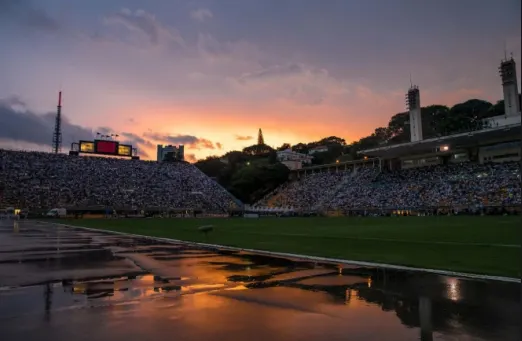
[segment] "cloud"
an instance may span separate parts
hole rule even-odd
[[[128,132],[123,132],[119,134],[119,135],[124,138],[122,139],[124,142],[131,143],[135,145],[139,144],[146,147],[153,147],[154,145],[151,141],[147,140],[140,136],[136,134]]]
[[[0,145],[11,148],[28,145],[51,146],[54,129],[56,113],[51,112],[42,114],[38,114],[28,110],[25,102],[14,96],[6,99],[0,99]],[[110,127],[97,127],[95,130],[71,123],[66,116],[62,116],[62,150],[67,151],[72,143],[81,140],[92,140],[95,136],[95,132],[99,132],[102,134],[109,134],[114,132]],[[119,134],[122,138],[120,142],[126,144],[131,144],[138,149],[139,156],[149,157],[144,148],[147,149],[154,147],[153,143],[133,133],[124,132]]]
[[[55,118],[56,113],[37,114],[31,111],[27,110],[24,102],[17,98],[13,97],[6,100],[0,100],[0,140],[30,143],[50,146],[52,143],[52,135],[54,130]],[[64,149],[69,147],[70,144],[81,139],[93,139],[93,133],[91,129],[71,123],[66,117],[62,117],[62,145]]]
[[[197,38],[196,45],[197,50],[202,61],[220,68],[224,66],[233,66],[233,69],[226,68],[225,71],[229,72],[233,70],[236,72],[246,72],[254,67],[260,67],[260,61],[269,62],[270,57],[265,54],[259,47],[249,42],[240,40],[232,41],[221,41],[210,34],[206,33],[199,33]]]
[[[223,147],[221,143],[217,142],[216,141],[215,145],[217,149],[223,149]]]
[[[183,135],[179,134],[175,135],[164,135],[156,133],[148,132],[144,134],[144,136],[153,140],[174,145],[183,145],[187,147],[187,148],[200,150],[203,149],[216,149],[216,146],[219,150],[218,144],[221,146],[218,142],[216,145],[211,141],[204,138],[199,138],[195,136],[191,135]]]
[[[312,67],[302,63],[288,63],[286,64],[269,66],[252,72],[244,73],[233,81],[239,89],[247,92],[284,99],[298,104],[313,105],[318,105],[323,103],[327,100],[336,97],[342,97],[350,94],[351,90],[348,82],[339,80],[331,76],[326,69]]]
[[[151,141],[147,140],[140,136],[136,134],[128,132],[123,132],[119,134],[121,138],[119,143],[125,144],[129,144],[138,149],[138,155],[144,157],[148,158],[149,156],[145,149],[150,149],[154,147],[154,145]]]
[[[213,13],[208,9],[204,8],[200,8],[191,12],[191,17],[195,20],[203,22],[204,21],[209,18],[211,18],[213,17]]]
[[[197,162],[197,158],[196,158],[195,154],[185,154],[184,157],[185,161],[192,163],[193,163]]]
[[[253,136],[247,136],[235,135],[235,139],[238,141],[248,141],[253,140]]]
[[[296,61],[281,62],[280,58],[264,51],[259,46],[243,40],[221,40],[205,32],[196,34],[194,41],[189,38],[185,39],[178,34],[178,40],[183,42],[183,48],[176,48],[156,50],[140,49],[140,53],[135,53],[126,41],[103,42],[93,41],[94,46],[84,46],[92,51],[92,58],[83,57],[86,61],[99,60],[105,76],[135,83],[136,78],[143,80],[137,86],[140,90],[151,91],[155,88],[161,93],[168,89],[177,93],[176,99],[201,103],[201,98],[218,101],[225,100],[250,104],[262,102],[266,103],[283,100],[292,104],[316,106],[350,94],[348,82],[333,77],[327,70]],[[120,24],[143,37],[147,37],[147,43],[159,44],[162,40],[157,37],[161,27],[167,27],[151,15],[140,10],[133,12],[127,9],[108,17],[109,22]],[[113,65],[112,60],[121,60],[117,65]],[[174,28],[167,28],[170,32],[179,32]]]
[[[181,45],[185,45],[185,42],[177,30],[167,27],[157,20],[155,16],[143,10],[139,9],[133,12],[129,9],[123,9],[119,12],[111,14],[105,17],[105,22],[108,24],[119,24],[124,26],[130,31],[136,32],[146,37],[152,45],[157,45],[163,42],[176,42]]]
[[[27,0],[0,0],[0,20],[10,20],[22,25],[39,30],[48,31],[54,31],[58,30],[62,27],[57,20],[52,17],[44,10],[34,6],[32,2]]]

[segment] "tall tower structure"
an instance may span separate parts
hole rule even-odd
[[[60,90],[59,95],[58,101],[57,112],[55,122],[55,124],[52,141],[52,145],[53,153],[59,153],[61,150],[62,137],[61,126],[61,107],[62,93]]]
[[[411,142],[421,141],[423,139],[422,132],[421,108],[420,101],[420,92],[418,86],[412,84],[406,95],[406,102],[409,113],[410,130],[411,138]]]
[[[265,144],[263,134],[261,128],[260,128],[258,132],[258,143],[256,144],[260,145],[264,145]]]
[[[521,109],[520,104],[516,71],[516,64],[512,56],[508,60],[506,55],[506,57],[501,63],[499,70],[502,82],[504,99],[505,113],[506,116],[518,115]]]

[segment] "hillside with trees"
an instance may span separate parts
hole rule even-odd
[[[195,165],[205,173],[217,181],[239,199],[246,203],[254,203],[283,183],[287,181],[290,172],[287,167],[277,161],[276,151],[290,148],[290,144],[286,143],[275,149],[265,144],[257,144],[247,147],[240,151],[229,152],[222,156],[214,156],[198,161]],[[373,133],[356,141],[349,143],[342,138],[334,136],[326,137],[318,141],[298,143],[292,146],[293,151],[305,153],[318,146],[327,146],[327,151],[314,154],[313,164],[318,165],[335,163],[339,158],[343,161],[355,160],[362,157],[356,153],[361,150],[386,145],[391,145],[409,142],[410,138],[409,121],[409,112],[401,112],[392,116],[387,126],[376,128]],[[472,99],[465,102],[457,104],[450,108],[443,105],[432,105],[421,108],[421,115],[423,123],[423,135],[424,139],[480,129],[483,119],[504,114],[504,101],[500,100],[495,104],[479,99]]]

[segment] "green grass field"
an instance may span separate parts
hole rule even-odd
[[[242,218],[222,219],[89,219],[60,221],[73,225],[145,235],[263,250],[285,252],[345,259],[350,260],[359,260],[474,273],[515,277],[521,277],[521,217],[477,217],[463,216],[449,217],[434,217],[356,218],[273,218],[251,219]],[[206,237],[198,230],[198,226],[213,224],[215,229]]]

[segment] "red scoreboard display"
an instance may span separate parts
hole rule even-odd
[[[132,157],[132,145],[121,144],[117,141],[105,140],[96,140],[92,141],[80,141],[79,146],[79,152],[87,154],[108,155],[117,156]]]
[[[117,154],[118,146],[118,142],[114,141],[96,140],[95,143],[95,153],[100,154],[105,154],[112,155]]]

